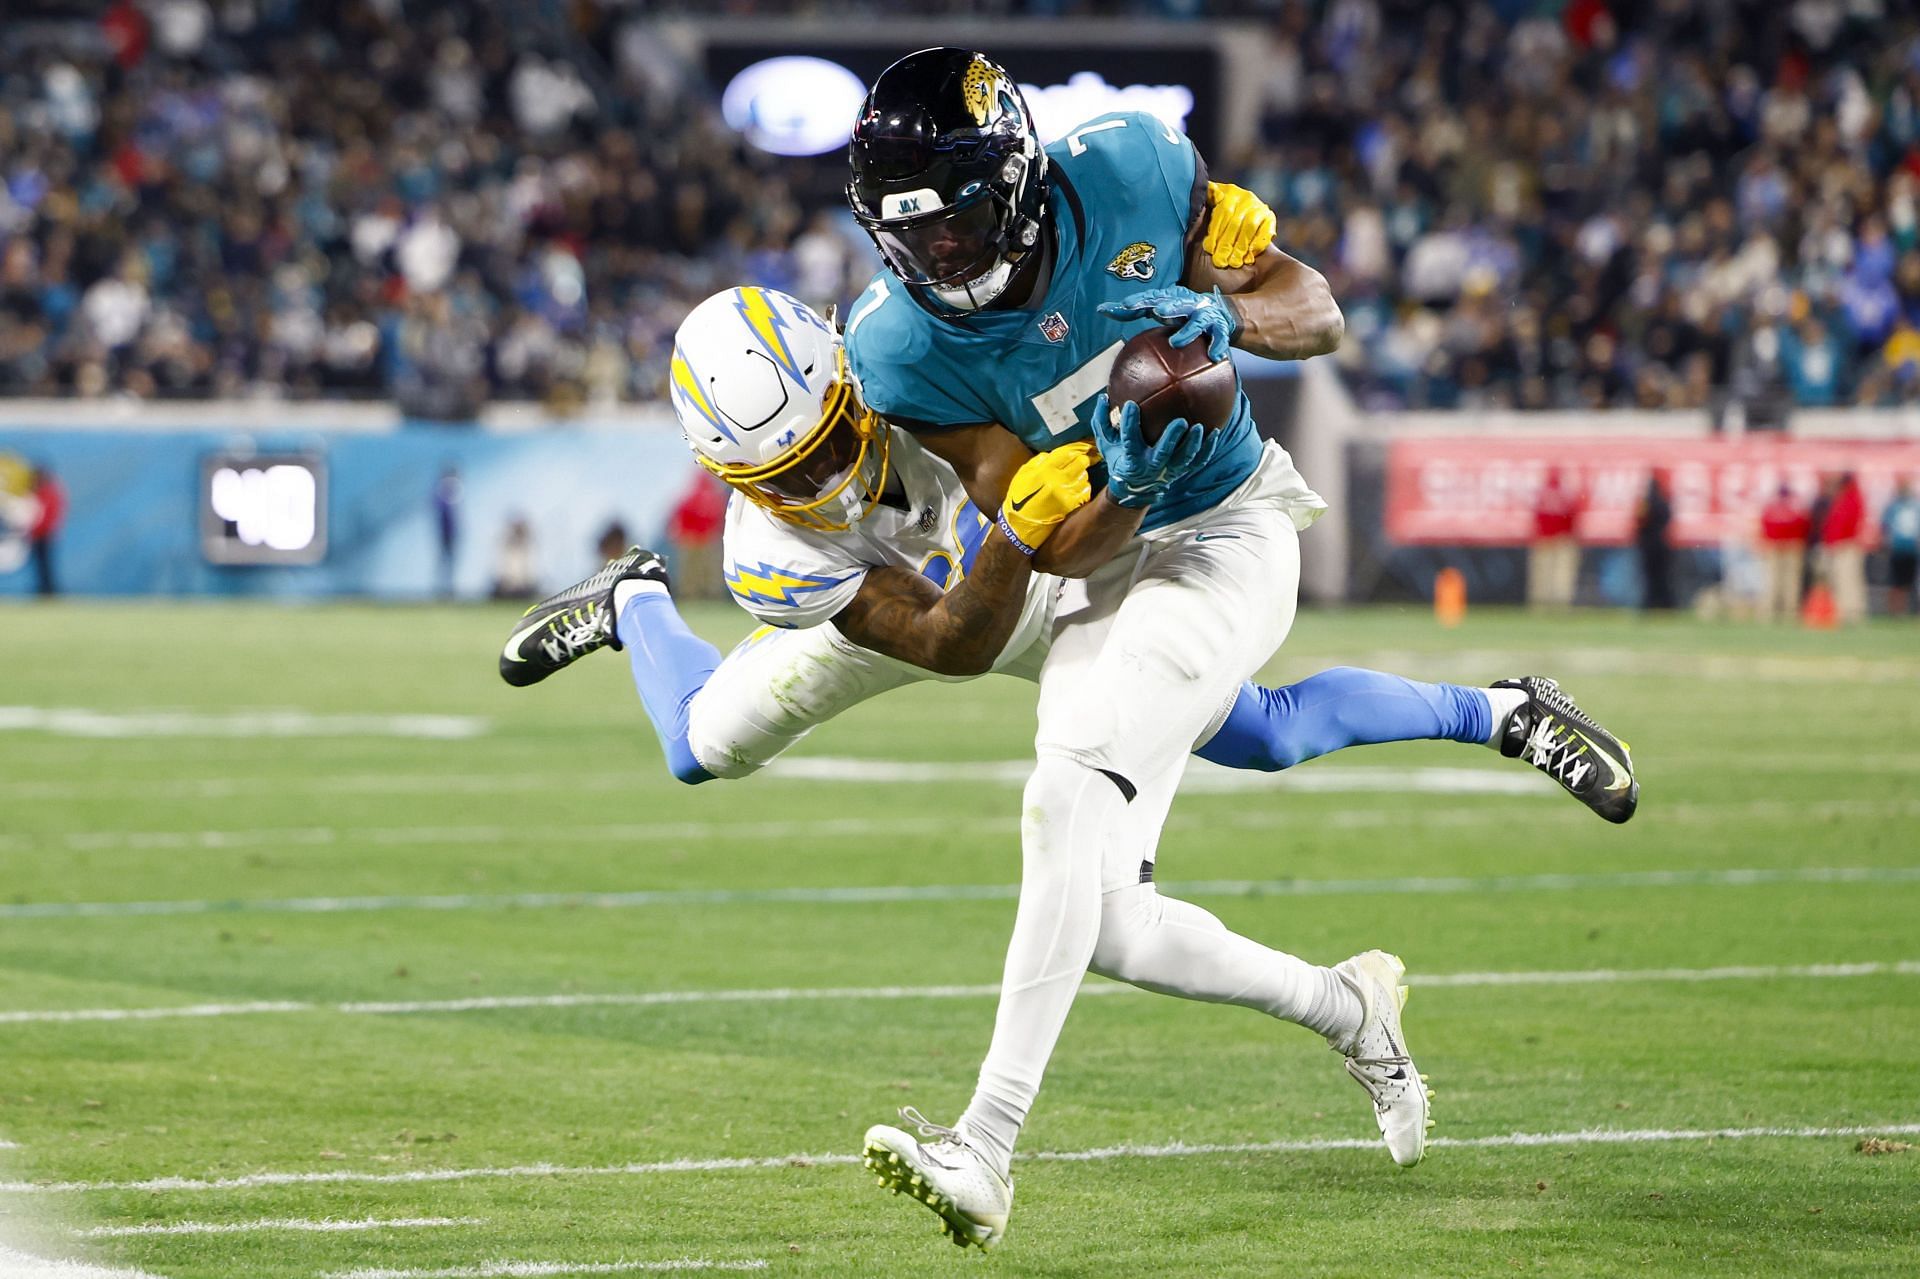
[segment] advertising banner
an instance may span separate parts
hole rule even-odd
[[[1389,443],[1387,455],[1386,528],[1390,540],[1405,545],[1519,545],[1532,538],[1534,499],[1552,471],[1560,471],[1562,485],[1582,496],[1584,507],[1576,531],[1587,544],[1615,545],[1630,541],[1637,507],[1654,473],[1663,477],[1673,510],[1672,543],[1703,547],[1754,537],[1760,510],[1785,483],[1804,504],[1812,501],[1824,476],[1852,471],[1859,479],[1873,520],[1902,477],[1920,486],[1920,443],[1881,441],[1849,442],[1750,435],[1735,438],[1669,439],[1618,436],[1402,438]]]

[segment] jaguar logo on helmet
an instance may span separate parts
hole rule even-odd
[[[1009,90],[1006,77],[997,67],[983,56],[976,53],[962,77],[962,91],[966,107],[976,124],[983,128],[1009,111],[1018,111],[1017,100]]]
[[[1148,242],[1133,242],[1120,251],[1105,269],[1121,280],[1150,281],[1155,273],[1155,246]]]

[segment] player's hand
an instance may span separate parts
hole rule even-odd
[[[1120,321],[1151,318],[1176,330],[1169,340],[1173,347],[1183,347],[1205,336],[1210,360],[1217,362],[1228,358],[1231,340],[1241,327],[1239,315],[1218,288],[1203,294],[1179,285],[1137,292],[1118,302],[1103,303],[1097,309],[1102,314]]]
[[[1236,185],[1210,182],[1208,186],[1209,217],[1201,247],[1209,256],[1214,267],[1221,269],[1237,269],[1247,267],[1272,243],[1278,222],[1273,210],[1252,192]]]
[[[1092,441],[1080,441],[1035,455],[1022,465],[1012,480],[998,518],[999,528],[1023,552],[1032,556],[1066,517],[1089,501],[1092,495],[1088,473],[1097,456]]]
[[[1092,430],[1108,469],[1108,494],[1119,506],[1139,507],[1151,504],[1172,484],[1192,471],[1200,462],[1208,432],[1205,427],[1178,417],[1167,423],[1158,442],[1148,446],[1141,432],[1139,408],[1133,401],[1124,402],[1116,412],[1110,411],[1109,396],[1103,390],[1093,404]]]

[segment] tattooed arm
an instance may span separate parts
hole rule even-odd
[[[944,593],[927,577],[898,566],[871,568],[854,598],[832,621],[851,642],[928,670],[945,675],[975,675],[987,672],[1006,645],[1023,610],[1026,587],[1032,576],[1032,560],[1004,537],[992,533],[984,542],[970,571],[954,588]]]

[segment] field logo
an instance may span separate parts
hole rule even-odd
[[[1106,270],[1122,280],[1149,281],[1154,277],[1156,251],[1155,246],[1148,242],[1135,242],[1125,247],[1108,265]]]

